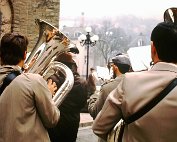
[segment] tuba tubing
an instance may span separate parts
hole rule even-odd
[[[66,77],[64,82],[60,88],[58,89],[53,98],[54,101],[56,106],[60,106],[60,105],[67,95],[72,88],[73,87],[74,79],[72,71],[65,65],[63,63],[55,61],[52,61],[46,68],[45,72],[43,74],[43,78],[46,74],[47,76],[47,74],[51,68],[53,68],[58,71],[62,72]]]
[[[79,53],[79,51],[75,44],[70,41],[68,37],[61,32],[55,27],[49,23],[48,23],[45,21],[40,19],[36,19],[35,22],[38,25],[39,29],[39,34],[37,42],[35,46],[31,52],[29,56],[25,62],[25,66],[28,68],[28,72],[37,73],[41,73],[44,68],[45,68],[46,64],[49,64],[52,59],[53,61],[56,56],[65,52],[71,52],[77,54]],[[35,57],[35,63],[32,65],[30,65],[30,64]]]
[[[67,95],[68,93],[72,88],[74,81],[74,79],[72,71],[67,66],[62,63],[55,61],[54,61],[57,56],[65,52],[71,52],[75,54],[78,54],[79,52],[78,48],[70,41],[68,37],[61,32],[55,27],[49,23],[45,21],[40,19],[36,19],[35,22],[38,25],[39,29],[39,34],[37,42],[30,54],[25,62],[25,67],[24,65],[25,72],[34,73],[40,74],[40,75],[44,77],[44,79],[47,79],[46,75],[47,76],[51,75],[59,71],[65,76],[65,80],[64,82],[56,92],[53,98],[53,100],[56,106],[60,106],[60,105],[63,101]]]

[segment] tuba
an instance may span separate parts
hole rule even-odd
[[[45,21],[40,19],[36,19],[35,22],[38,26],[39,30],[39,34],[37,42],[30,54],[25,62],[24,68],[27,72],[40,74],[45,79],[46,79],[51,75],[58,72],[59,70],[65,76],[65,80],[63,84],[61,86],[56,92],[53,98],[54,101],[56,106],[60,106],[60,105],[71,89],[73,87],[74,79],[72,71],[65,65],[62,63],[55,61],[55,59],[58,55],[63,53],[66,52],[71,52],[75,54],[78,54],[79,52],[78,48],[70,41],[68,37],[61,32],[55,27],[49,23]]]
[[[164,21],[167,22],[171,22],[177,24],[177,8],[176,7],[172,7],[167,9],[166,9],[164,13]]]

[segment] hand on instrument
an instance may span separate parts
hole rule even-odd
[[[52,79],[49,79],[47,83],[48,83],[48,87],[51,93],[52,93],[52,98],[55,94],[56,89],[57,91],[57,86],[55,82],[52,81]]]

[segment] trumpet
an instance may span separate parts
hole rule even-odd
[[[65,98],[72,87],[74,82],[74,79],[72,71],[65,65],[62,63],[55,61],[54,61],[57,56],[65,52],[71,52],[75,54],[78,54],[79,52],[78,48],[71,41],[68,37],[61,32],[55,27],[49,23],[45,21],[40,19],[36,19],[35,22],[38,25],[39,29],[39,34],[37,42],[32,50],[30,54],[25,62],[24,69],[25,67],[26,72],[39,74],[45,78],[43,79],[47,79],[47,76],[49,76],[59,71],[64,74],[65,78],[64,82],[61,86],[56,92],[53,98],[54,101],[56,106],[60,106],[60,105]]]

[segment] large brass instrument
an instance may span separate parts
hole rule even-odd
[[[25,68],[28,70],[25,72],[33,73],[37,73],[41,75],[46,79],[48,75],[49,76],[59,71],[65,75],[65,80],[61,87],[58,89],[53,98],[54,101],[56,106],[59,106],[62,102],[72,87],[74,82],[74,79],[72,71],[65,65],[59,62],[53,60],[56,58],[57,54],[58,55],[65,52],[79,53],[79,51],[75,45],[70,41],[68,37],[58,30],[57,28],[43,20],[39,19],[35,19],[37,20],[35,21],[39,28],[39,34],[38,41],[25,62]]]
[[[177,7],[173,7],[166,9],[164,13],[164,21],[167,22],[171,22],[177,24]]]

